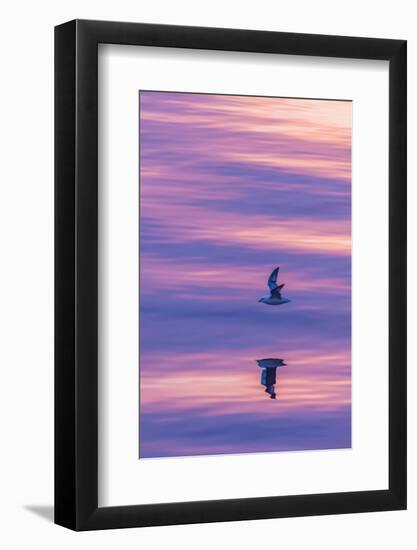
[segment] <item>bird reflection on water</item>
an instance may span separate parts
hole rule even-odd
[[[265,386],[265,392],[268,393],[271,399],[276,399],[276,393],[275,389],[276,379],[276,369],[283,366],[287,366],[283,359],[275,358],[266,358],[264,359],[257,360],[258,366],[262,369],[261,378],[261,385]]]

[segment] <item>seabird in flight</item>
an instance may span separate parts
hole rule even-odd
[[[280,305],[292,301],[282,296],[281,290],[284,286],[284,284],[277,285],[277,279],[279,270],[279,266],[272,271],[272,272],[268,279],[268,286],[270,290],[270,294],[266,295],[259,299],[259,303],[260,302],[270,305]]]
[[[262,368],[261,381],[261,385],[265,386],[265,392],[269,394],[271,399],[276,399],[277,394],[276,391],[275,386],[277,378],[277,374],[276,372],[278,367],[287,366],[283,359],[275,358],[265,358],[263,359],[257,360],[258,366]]]

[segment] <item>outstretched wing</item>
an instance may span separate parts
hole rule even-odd
[[[272,292],[278,288],[277,281],[278,274],[279,270],[279,267],[278,267],[273,270],[268,279],[268,286],[271,291]]]
[[[281,298],[281,290],[284,286],[284,284],[277,285],[277,279],[279,270],[279,266],[273,270],[273,271],[269,277],[268,282],[268,286],[270,290],[273,297]]]
[[[271,290],[271,295],[280,299],[282,298],[281,291],[281,290],[285,285],[283,284],[279,284],[276,289]]]

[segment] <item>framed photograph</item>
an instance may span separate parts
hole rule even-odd
[[[406,508],[406,41],[396,40],[76,20],[55,28],[56,335],[55,342],[55,523],[76,530],[85,530],[393,510]]]

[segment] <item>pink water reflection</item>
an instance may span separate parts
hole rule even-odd
[[[342,448],[351,447],[350,294],[351,216],[351,102],[173,93],[140,92],[140,457]],[[259,297],[266,292],[266,277],[276,265],[281,265],[281,277],[291,303],[276,308],[257,303]],[[282,358],[287,365],[276,368],[275,399],[269,398],[257,361],[263,358]]]

